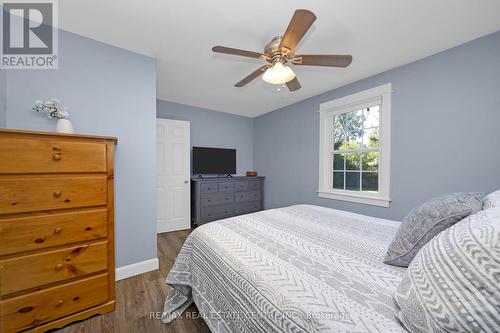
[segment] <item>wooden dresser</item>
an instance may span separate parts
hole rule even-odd
[[[0,333],[21,331],[42,332],[94,315],[113,311],[115,304],[113,183],[114,179],[114,147],[117,142],[116,138],[91,136],[7,130],[0,130]]]

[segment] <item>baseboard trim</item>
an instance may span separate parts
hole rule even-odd
[[[115,277],[116,281],[128,278],[137,275],[152,271],[159,269],[159,260],[160,259],[156,258],[151,259],[129,265],[116,268]]]

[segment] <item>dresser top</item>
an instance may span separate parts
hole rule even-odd
[[[26,135],[37,136],[46,136],[58,138],[76,138],[89,139],[108,140],[113,141],[116,145],[119,140],[115,137],[80,134],[71,134],[51,132],[33,131],[22,130],[6,129],[0,129],[0,134]]]
[[[200,178],[194,177],[193,176],[192,181],[207,182],[211,182],[209,181],[216,182],[236,181],[255,180],[263,180],[264,176],[249,177],[245,176],[234,176],[232,177],[214,177]]]

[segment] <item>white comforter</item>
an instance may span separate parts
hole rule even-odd
[[[167,279],[172,288],[166,300],[163,321],[168,323],[181,313],[193,300],[213,332],[405,332],[394,315],[393,294],[406,269],[386,265],[381,261],[400,223],[307,204],[278,209],[274,209],[213,222],[202,226],[193,231],[184,244]]]

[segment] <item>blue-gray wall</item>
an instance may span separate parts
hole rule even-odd
[[[237,150],[237,174],[244,175],[246,171],[253,170],[253,119],[236,115],[214,111],[161,100],[157,101],[157,114],[159,118],[190,121],[191,131],[191,146],[213,147],[220,148],[233,148]]]
[[[298,203],[311,203],[385,218],[400,219],[415,205],[433,196],[450,191],[490,191],[500,188],[500,155],[499,150],[500,136],[500,31],[482,38],[424,59],[300,102],[256,118],[254,124],[254,164],[259,173],[266,176],[265,197],[266,209]],[[390,209],[318,198],[316,192],[318,187],[319,123],[318,104],[377,86],[392,81],[392,125],[391,202]]]
[[[123,266],[156,257],[155,182],[155,160],[156,84],[155,63],[153,59],[60,30],[59,41],[59,70],[12,70],[8,71],[7,92],[7,128],[47,131],[55,131],[56,122],[34,112],[31,108],[35,100],[60,99],[63,104],[68,107],[71,119],[77,133],[105,135],[118,137],[115,160],[115,199],[116,263],[117,267]]]
[[[6,71],[4,70],[0,70],[0,128],[2,128],[6,127],[6,107],[7,109],[6,100]]]

